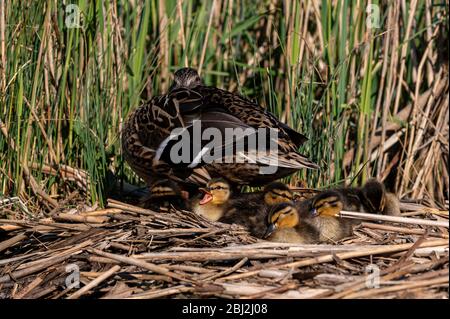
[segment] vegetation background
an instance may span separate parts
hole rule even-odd
[[[290,178],[293,185],[304,181],[309,187],[326,187],[339,184],[360,184],[370,177],[377,177],[400,196],[422,200],[441,207],[448,198],[449,185],[448,158],[449,151],[448,138],[449,105],[448,93],[448,0],[383,1],[313,0],[209,0],[152,0],[110,1],[106,0],[26,1],[0,0],[0,197],[17,196],[37,208],[52,209],[79,190],[93,202],[103,203],[115,179],[137,184],[137,178],[123,161],[120,149],[120,130],[127,113],[149,97],[167,91],[172,72],[183,65],[197,68],[207,84],[234,91],[257,101],[310,139],[301,149],[323,168],[319,171],[303,171]]]

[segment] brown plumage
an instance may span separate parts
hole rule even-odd
[[[186,196],[178,185],[174,182],[170,180],[166,179],[162,179],[155,182],[150,189],[149,195],[144,197],[141,201],[140,206],[144,208],[148,208],[158,212],[162,208],[169,208],[172,206],[177,209],[185,210],[189,208],[186,200]]]

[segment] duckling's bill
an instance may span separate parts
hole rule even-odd
[[[203,205],[208,203],[213,200],[213,197],[210,191],[205,188],[199,188],[199,192],[200,191],[204,194],[203,198],[199,201],[199,205]]]
[[[267,227],[266,231],[263,236],[262,238],[265,239],[271,236],[276,229],[277,228],[276,224],[273,223],[271,224]]]

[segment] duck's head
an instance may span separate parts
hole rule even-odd
[[[287,202],[283,203],[277,204],[270,208],[267,220],[267,228],[263,238],[267,238],[278,229],[293,228],[298,225],[300,219],[298,211],[294,204],[291,202]]]
[[[329,217],[333,217],[337,215],[343,208],[344,204],[341,196],[338,192],[332,191],[326,191],[317,195],[311,199],[310,212],[310,216],[315,217],[320,216]]]
[[[264,202],[268,205],[270,206],[275,205],[280,203],[292,201],[294,196],[292,192],[288,186],[280,182],[273,182],[266,186],[263,191],[264,195]]]
[[[202,85],[203,83],[198,73],[195,69],[191,68],[181,68],[174,73],[174,76],[173,81],[169,89],[169,91],[180,88],[193,88],[197,86]]]
[[[226,203],[229,199],[231,195],[231,188],[229,183],[225,179],[219,178],[221,179],[214,179],[210,180],[205,188],[198,189],[204,193],[204,197],[200,200],[199,204],[202,205],[209,203],[216,205],[220,205]]]
[[[361,190],[361,192],[363,204],[370,213],[382,213],[385,207],[386,190],[383,184],[378,181],[374,179],[371,179],[365,184]]]

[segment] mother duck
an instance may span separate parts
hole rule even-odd
[[[307,138],[289,127],[259,105],[241,96],[217,88],[204,85],[196,70],[189,68],[182,68],[175,72],[173,82],[167,94],[154,97],[132,112],[125,123],[122,133],[122,148],[125,159],[134,171],[150,185],[160,178],[169,178],[180,183],[192,182],[196,184],[204,184],[212,177],[223,177],[235,185],[249,185],[254,186],[263,185],[291,174],[302,168],[318,169],[318,166],[296,150]],[[229,136],[230,131],[238,133]]]

